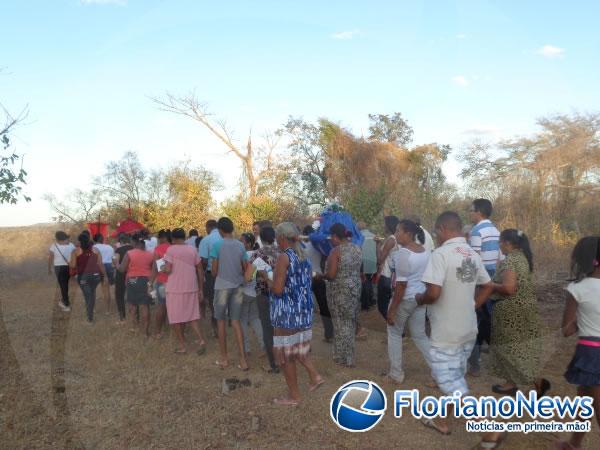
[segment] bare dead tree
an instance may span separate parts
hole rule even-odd
[[[263,160],[263,166],[261,170],[261,175],[264,173],[268,173],[272,172],[275,168],[274,159],[274,152],[279,146],[282,137],[281,133],[266,131],[263,136],[263,143],[259,149],[259,154]]]
[[[89,192],[84,191],[80,189],[75,189],[66,201],[60,201],[52,194],[47,194],[42,198],[47,201],[50,207],[58,216],[54,218],[58,222],[63,222],[67,221],[77,225],[83,224],[92,220],[95,214],[102,205],[102,198],[100,194],[96,189]]]
[[[255,155],[253,150],[251,136],[249,135],[245,149],[235,143],[232,130],[228,126],[225,120],[221,119],[213,119],[208,111],[206,103],[199,101],[194,91],[185,96],[179,97],[167,92],[163,98],[151,98],[160,110],[187,117],[199,123],[206,128],[223,143],[228,148],[228,152],[232,153],[242,162],[244,178],[248,185],[248,190],[251,197],[256,196],[259,176],[256,172],[255,161]]]

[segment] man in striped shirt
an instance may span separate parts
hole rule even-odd
[[[499,239],[500,233],[490,219],[493,209],[492,204],[489,200],[480,198],[473,201],[470,210],[470,217],[473,227],[470,233],[470,246],[480,255],[486,270],[492,279],[496,270],[496,265],[500,257]],[[469,359],[469,373],[473,376],[479,376],[480,370],[480,346],[485,340],[489,345],[491,329],[491,312],[492,306],[490,301],[489,301],[477,311],[478,325],[478,333],[477,340],[472,353]]]

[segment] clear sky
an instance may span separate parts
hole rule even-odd
[[[250,128],[257,137],[266,129],[277,129],[290,114],[310,120],[323,116],[338,121],[360,134],[368,129],[367,114],[401,112],[415,130],[415,143],[444,142],[457,148],[474,137],[490,140],[533,132],[536,117],[561,112],[600,110],[600,1],[432,1],[317,1],[85,0],[2,0],[0,36],[0,101],[13,114],[29,104],[29,120],[12,136],[16,151],[24,153],[32,203],[0,207],[0,225],[21,225],[48,221],[52,214],[40,197],[48,191],[60,197],[75,187],[87,187],[93,176],[102,173],[105,162],[119,158],[126,150],[137,150],[147,167],[165,166],[188,157],[218,173],[226,189],[220,195],[230,193],[239,178],[239,166],[233,156],[223,156],[224,147],[196,123],[157,110],[149,98],[170,91],[179,95],[194,89],[215,114],[226,119],[244,141]],[[458,164],[451,160],[444,169],[451,180],[457,180]]]

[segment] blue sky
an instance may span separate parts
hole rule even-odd
[[[157,110],[149,98],[170,91],[181,95],[193,89],[217,116],[224,117],[243,141],[251,128],[257,140],[264,129],[277,129],[290,114],[311,120],[323,116],[337,121],[359,133],[368,130],[367,114],[401,112],[415,130],[415,143],[444,142],[457,148],[475,137],[490,141],[535,131],[536,117],[561,112],[600,110],[600,35],[596,18],[600,17],[600,3],[589,1],[301,1],[249,1],[57,0],[51,1],[5,0],[0,7],[3,23],[0,33],[0,102],[13,113],[29,104],[29,122],[16,131],[15,150],[24,153],[30,180],[27,191],[33,198],[32,204],[0,207],[0,225],[20,225],[48,221],[52,213],[40,198],[46,191],[61,196],[76,187],[86,188],[92,177],[101,173],[105,162],[119,158],[126,150],[136,150],[148,167],[164,167],[188,157],[219,174],[225,187],[219,198],[231,193],[239,176],[239,166],[233,156],[224,156],[223,146],[195,123]],[[450,179],[457,181],[458,164],[451,160],[444,169]]]

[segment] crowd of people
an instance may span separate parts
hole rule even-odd
[[[381,240],[361,223],[362,245],[353,244],[352,233],[338,222],[328,230],[333,250],[324,258],[307,237],[314,231],[310,225],[301,232],[296,223],[284,222],[275,227],[268,221],[255,222],[252,232],[236,234],[231,219],[208,220],[204,238],[195,230],[160,230],[154,238],[147,232],[131,235],[121,234],[114,247],[104,242],[104,236],[82,231],[75,246],[64,231],[56,232],[56,242],[50,247],[48,270],[56,275],[61,297],[59,307],[66,312],[70,311],[69,278],[76,278],[84,298],[87,322],[93,325],[97,286],[101,288],[107,311],[112,309],[111,285],[121,325],[128,319],[131,330],[162,338],[167,320],[173,328],[178,343],[175,353],[188,353],[191,344],[185,341],[184,327],[189,324],[195,338],[195,352],[204,354],[207,344],[199,320],[209,318],[213,336],[218,339],[219,357],[214,363],[224,370],[232,360],[227,344],[228,328],[234,336],[237,369],[249,371],[248,357],[252,333],[269,363],[262,368],[269,373],[283,373],[288,389],[287,395],[274,399],[275,404],[294,406],[302,401],[297,376],[297,363],[308,372],[311,393],[325,382],[311,359],[313,313],[317,310],[323,323],[325,341],[332,343],[332,360],[343,368],[356,366],[356,340],[367,337],[359,322],[359,311],[376,305],[382,321],[387,324],[388,382],[394,385],[404,384],[403,339],[407,330],[429,369],[429,385],[448,395],[470,393],[466,375],[480,376],[481,353],[487,343],[490,356],[489,372],[505,382],[489,387],[495,394],[516,396],[516,392],[534,390],[542,397],[551,389],[549,381],[542,377],[541,356],[542,337],[534,285],[534,260],[527,234],[517,229],[498,230],[492,221],[492,203],[485,199],[473,200],[469,213],[471,225],[465,227],[458,213],[450,211],[439,214],[431,234],[420,225],[419,217],[384,217],[385,235]],[[572,280],[568,286],[562,327],[565,336],[579,334],[579,342],[565,375],[567,381],[578,386],[577,394],[593,396],[598,421],[600,417],[600,236],[583,237],[572,251]],[[448,418],[423,419],[424,425],[444,435],[452,433]],[[481,439],[482,448],[497,448],[505,436],[499,433],[488,433]],[[585,433],[575,433],[569,442],[556,443],[562,449],[580,449]]]

